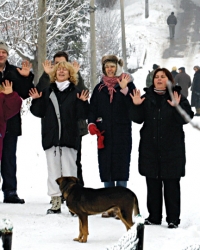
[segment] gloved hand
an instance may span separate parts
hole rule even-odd
[[[104,140],[104,137],[101,133],[98,137],[98,149],[100,149],[104,148],[104,142],[103,144]]]
[[[98,134],[96,135],[100,134],[99,128],[98,130],[96,126],[96,125],[92,123],[91,122],[88,126],[88,130],[91,135],[93,135]]]

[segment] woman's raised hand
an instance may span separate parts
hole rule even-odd
[[[174,91],[173,95],[174,97],[174,102],[173,100],[171,101],[172,100],[167,100],[167,101],[171,106],[175,106],[179,104],[180,103],[181,95],[178,95],[178,92]]]
[[[3,90],[2,89],[1,93],[8,94],[12,93],[13,91],[12,86],[12,82],[10,82],[7,80],[4,81],[6,82],[2,82]]]
[[[134,89],[133,92],[133,94],[130,93],[130,95],[134,104],[137,105],[143,104],[142,103],[145,99],[145,97],[141,98],[140,90]]]
[[[77,98],[83,101],[84,101],[88,100],[89,96],[89,91],[88,90],[84,90],[80,93],[77,93]]]
[[[130,79],[130,76],[127,74],[122,74],[122,77],[121,82],[118,78],[117,80],[119,84],[122,89],[126,88],[128,83],[129,83]]]
[[[31,99],[36,99],[41,97],[42,96],[42,92],[38,93],[37,89],[35,88],[31,88],[29,91],[29,96],[33,98]]]
[[[53,68],[52,62],[48,60],[44,60],[46,61],[43,63],[43,68],[46,74],[50,74],[52,72]]]

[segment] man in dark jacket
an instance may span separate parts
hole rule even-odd
[[[181,85],[181,94],[185,96],[187,99],[188,93],[188,89],[191,85],[191,79],[189,75],[187,73],[186,75],[185,68],[183,67],[181,67],[177,70],[179,70],[179,74],[176,75],[174,80],[175,84],[179,85],[180,87]]]
[[[87,124],[85,120],[80,119],[79,122],[79,127],[80,139],[79,148],[77,152],[77,162],[76,160],[77,167],[77,171],[78,171],[77,175],[79,179],[80,184],[84,185],[84,183],[82,173],[81,154],[81,149],[82,137],[88,133],[87,126]],[[43,63],[44,71],[42,75],[39,80],[38,85],[37,83],[36,87],[39,93],[41,91],[50,85],[50,81],[49,74],[51,73],[52,69],[52,63],[49,61],[47,60]],[[77,62],[73,62],[73,65],[78,75],[78,82],[77,87],[79,91],[85,90],[87,89],[85,85],[84,86],[84,81],[79,71],[80,66],[79,65]],[[54,64],[64,61],[68,62],[68,55],[67,53],[63,51],[60,51],[56,53],[53,58],[54,60]]]
[[[167,19],[167,23],[169,27],[170,39],[174,38],[175,32],[175,26],[177,23],[177,19],[174,15],[174,12],[171,12],[171,16],[170,14]]]
[[[16,169],[17,171],[16,158],[17,140],[21,133],[21,118],[20,112],[7,121],[6,133],[4,139],[3,143],[3,147],[1,167],[1,173],[3,181],[2,190],[4,193],[4,203],[21,203],[21,204],[25,203],[24,199],[20,199],[17,194],[17,188]],[[29,97],[29,90],[34,87],[33,83],[33,77],[34,77],[32,73],[30,73],[31,64],[27,61],[22,62],[22,68],[20,69],[13,65],[10,65],[7,60],[9,51],[8,47],[4,41],[0,41],[0,84],[6,80],[12,82],[13,86],[13,91],[16,91],[23,100]]]
[[[178,74],[177,70],[177,67],[173,66],[172,69],[171,73],[173,77],[174,80],[176,78],[174,77]]]
[[[200,67],[198,66],[194,66],[194,68],[193,68],[195,72],[192,85],[192,89],[191,106],[196,108],[196,112],[195,116],[200,116]]]

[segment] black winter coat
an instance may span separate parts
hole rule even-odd
[[[179,73],[175,70],[172,70],[171,73],[174,79],[175,79],[175,76]]]
[[[185,165],[186,161],[185,152],[185,138],[183,129],[183,125],[187,124],[175,108],[166,101],[171,99],[168,92],[162,96],[158,96],[154,91],[152,85],[149,89],[144,89],[146,92],[144,102],[140,105],[136,105],[132,104],[130,108],[130,116],[131,120],[139,124],[144,123],[140,131],[139,158],[139,173],[144,176],[151,178],[179,178],[185,175]],[[183,96],[181,96],[180,106],[183,108],[192,119],[193,113],[187,99]],[[180,92],[180,87],[177,86],[173,89]]]
[[[113,99],[110,104],[110,96],[107,87],[103,87],[99,92],[99,87],[104,82],[100,82],[95,88],[92,94],[90,102],[90,109],[88,123],[94,123],[100,131],[104,131],[104,148],[98,150],[98,157],[100,176],[102,182],[113,181],[127,181],[129,177],[130,156],[132,147],[131,125],[131,121],[128,114],[128,110],[126,106],[126,98],[131,105],[131,99],[129,93],[125,96],[124,94],[120,92],[121,89],[118,83],[115,87],[116,92],[113,93]],[[128,85],[129,91],[130,93],[135,87],[131,81]]]
[[[1,74],[2,77],[0,77],[0,84],[6,80],[8,80],[12,82],[13,86],[13,91],[17,92],[19,96],[23,99],[29,98],[29,90],[32,88],[34,88],[33,81],[34,76],[31,72],[28,77],[23,77],[25,76],[20,75],[16,68],[18,68],[16,66],[12,65],[10,65],[6,60],[6,67],[4,72],[2,73]],[[6,131],[15,136],[17,136],[21,135],[22,132],[21,127],[21,117],[20,112],[14,116],[7,121],[7,124]]]
[[[195,72],[192,85],[192,90],[191,105],[193,107],[200,108],[200,70],[199,70]]]
[[[39,93],[40,92],[46,88],[50,86],[50,78],[48,74],[44,72],[43,72],[42,76],[41,76],[37,85],[36,86],[37,89]],[[86,120],[81,119],[79,119],[78,123],[79,129],[79,133],[82,137],[83,136],[87,134],[88,134],[87,124]],[[84,81],[79,71],[78,74],[78,85],[77,83],[76,87],[79,91],[86,90],[87,90],[86,85],[85,87]]]
[[[78,119],[87,119],[88,112],[89,106],[88,101],[81,101],[77,96],[78,91],[73,83],[70,83],[69,87],[62,92],[57,89],[56,83],[52,83],[49,88],[45,88],[42,92],[42,97],[37,99],[32,99],[32,105],[30,109],[33,115],[42,118],[42,145],[44,150],[51,148],[52,146],[56,146],[73,148],[77,150],[79,145],[79,138]],[[61,137],[59,141],[59,128],[58,121],[53,103],[49,97],[53,90],[58,100],[59,106],[61,126]]]

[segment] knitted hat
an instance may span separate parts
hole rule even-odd
[[[172,71],[176,71],[177,69],[176,65],[175,67],[174,65],[172,68]]]
[[[181,67],[177,70],[180,70],[184,72],[185,72],[185,67]]]
[[[159,65],[155,64],[153,64],[153,69],[155,70],[160,67]]]
[[[102,57],[102,70],[104,74],[105,75],[106,75],[105,66],[105,64],[109,62],[113,63],[117,66],[117,70],[116,71],[115,76],[120,76],[123,72],[123,67],[122,69],[123,64],[123,60],[122,59],[118,59],[118,57],[114,55],[106,55]]]
[[[0,41],[0,49],[4,50],[8,53],[6,54],[9,54],[9,49],[7,45],[4,41]]]
[[[196,65],[196,66],[193,67],[193,69],[197,68],[195,69],[200,70],[200,67]]]

